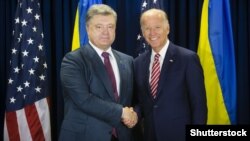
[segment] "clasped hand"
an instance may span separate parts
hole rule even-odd
[[[133,109],[132,107],[125,107],[123,108],[122,117],[122,122],[129,128],[131,128],[135,126],[138,120],[138,118],[137,114]]]

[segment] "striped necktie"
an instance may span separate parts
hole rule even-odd
[[[154,60],[151,73],[151,79],[150,84],[151,90],[151,94],[154,99],[156,98],[157,91],[159,78],[160,74],[160,64],[159,60],[160,54],[157,53],[154,57]]]

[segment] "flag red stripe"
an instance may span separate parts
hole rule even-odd
[[[36,108],[35,104],[31,104],[33,105],[29,105],[24,108],[25,110],[25,112],[29,128],[30,128],[30,132],[31,136],[34,141],[44,141],[45,139],[43,131],[41,124]]]
[[[17,120],[16,112],[7,112],[6,115],[6,121],[7,129],[9,137],[9,140],[12,141],[20,141],[20,137],[18,129],[18,125]]]

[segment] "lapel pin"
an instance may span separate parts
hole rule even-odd
[[[173,63],[174,62],[173,59],[170,59],[169,62]]]

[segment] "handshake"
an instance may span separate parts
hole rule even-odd
[[[124,107],[122,112],[122,116],[121,119],[122,117],[122,122],[129,128],[133,128],[136,124],[138,120],[138,118],[137,114],[133,109],[132,107]]]

